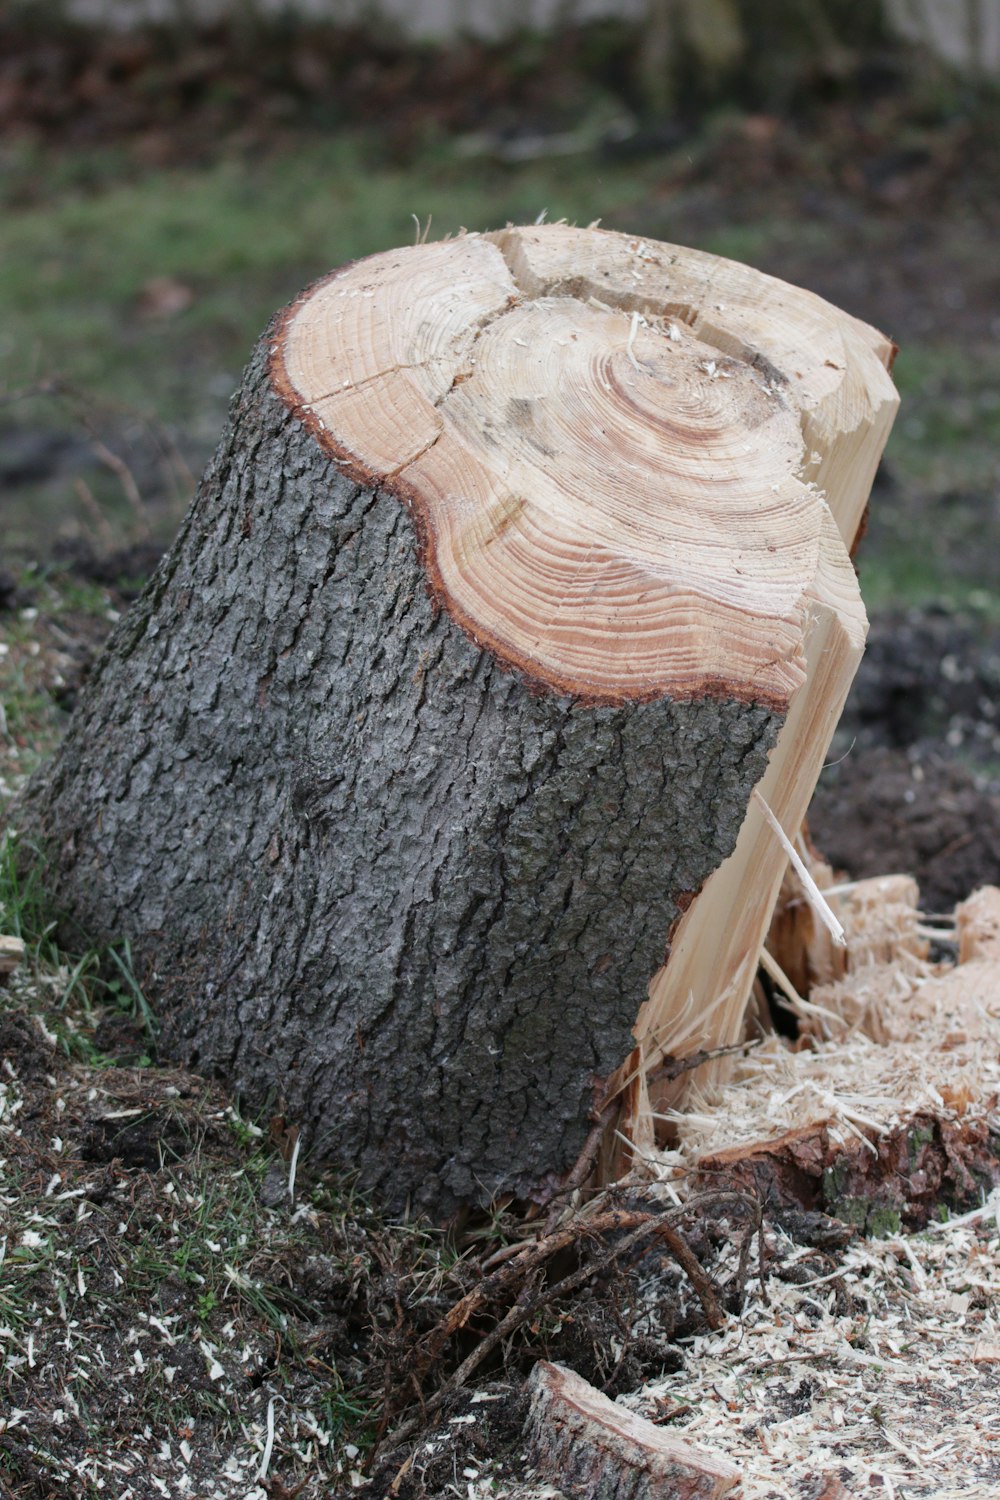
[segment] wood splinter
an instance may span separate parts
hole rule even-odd
[[[4,977],[14,972],[24,960],[26,950],[24,942],[16,936],[0,935],[0,977]]]

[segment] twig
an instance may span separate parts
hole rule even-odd
[[[639,1221],[652,1216],[617,1209],[589,1218],[578,1217],[560,1229],[524,1246],[518,1254],[481,1282],[455,1304],[435,1328],[429,1331],[424,1342],[423,1358],[425,1365],[433,1362],[449,1337],[466,1325],[470,1318],[489,1303],[499,1300],[507,1289],[521,1280],[537,1266],[585,1235],[598,1235],[605,1232],[633,1228]]]
[[[441,1387],[424,1404],[419,1415],[409,1419],[389,1438],[390,1446],[396,1446],[416,1433],[427,1419],[439,1409],[450,1394],[461,1386],[493,1349],[529,1315],[534,1308],[527,1298],[536,1285],[537,1271],[532,1272],[513,1305],[502,1320],[487,1334]]]
[[[89,421],[85,419],[85,424],[91,434],[91,448],[96,457],[118,478],[125,496],[132,510],[141,536],[145,539],[150,536],[150,523],[134,475],[125,460],[111,450],[107,446],[92,430]]]
[[[760,1045],[760,1039],[755,1038],[746,1041],[710,1049],[701,1049],[694,1053],[677,1058],[670,1054],[665,1054],[656,1068],[649,1073],[647,1079],[648,1083],[673,1080],[688,1072],[698,1068],[707,1062],[732,1055],[745,1054]]]
[[[395,1445],[412,1435],[420,1425],[421,1419],[436,1412],[451,1393],[462,1386],[497,1345],[543,1306],[562,1297],[602,1272],[637,1243],[663,1229],[653,1215],[623,1215],[622,1218],[639,1218],[644,1219],[623,1242],[532,1297],[540,1272],[540,1267],[535,1267],[530,1273],[515,1302],[501,1321],[487,1334],[425,1405],[420,1417],[412,1418],[392,1435],[391,1442]]]
[[[520,1283],[513,1305],[438,1390],[421,1407],[420,1413],[408,1419],[390,1438],[393,1447],[413,1435],[438,1408],[449,1394],[461,1386],[496,1346],[541,1307],[566,1295],[602,1272],[642,1240],[658,1237],[686,1274],[701,1303],[708,1325],[714,1330],[722,1327],[726,1319],[714,1284],[678,1230],[673,1227],[667,1215],[636,1211],[612,1210],[602,1214],[577,1217],[567,1225],[529,1245],[459,1300],[425,1338],[406,1376],[420,1400],[420,1379],[439,1357],[447,1340],[488,1304],[499,1301],[507,1291]],[[532,1295],[545,1262],[576,1241],[605,1233],[627,1231],[627,1238],[536,1295]]]
[[[100,543],[111,549],[115,543],[114,533],[89,486],[81,476],[77,476],[73,482],[74,491],[95,527]]]
[[[698,1296],[710,1327],[713,1331],[722,1327],[727,1319],[719,1303],[714,1284],[683,1237],[667,1223],[661,1223],[656,1231],[667,1245],[672,1255],[687,1275]]]
[[[737,1292],[741,1302],[743,1297],[749,1270],[750,1254],[754,1233],[758,1235],[758,1273],[762,1303],[767,1306],[769,1301],[765,1283],[766,1270],[763,1222],[763,1210],[760,1201],[748,1198],[743,1200],[753,1205],[754,1212],[741,1239],[736,1277]]]
[[[593,1169],[605,1135],[613,1120],[618,1108],[616,1099],[603,1107],[586,1139],[576,1162],[566,1177],[563,1184],[555,1195],[555,1204],[545,1222],[543,1233],[548,1235],[555,1229],[564,1206],[564,1200],[569,1197],[584,1184]]]
[[[671,1254],[688,1276],[700,1300],[710,1327],[715,1330],[723,1326],[725,1319],[714,1285],[681,1235],[660,1215],[637,1213],[606,1215],[617,1220],[615,1227],[632,1229],[626,1238],[597,1258],[532,1296],[542,1269],[537,1263],[530,1270],[515,1302],[498,1324],[483,1338],[441,1387],[426,1402],[419,1415],[409,1419],[391,1435],[390,1444],[394,1447],[414,1435],[426,1419],[438,1411],[449,1395],[461,1387],[499,1344],[544,1306],[560,1299],[603,1272],[643,1241],[657,1236],[664,1241]],[[581,1231],[594,1230],[595,1223],[581,1225]],[[563,1235],[548,1236],[549,1240],[563,1239]]]

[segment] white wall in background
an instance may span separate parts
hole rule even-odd
[[[648,0],[61,0],[65,11],[74,19],[126,29],[143,22],[211,21],[223,16],[292,14],[306,18],[344,22],[368,21],[377,28],[413,38],[438,39],[463,34],[494,40],[522,27],[557,30],[562,24],[612,17],[635,21],[645,13]],[[966,73],[1000,76],[1000,0],[883,0],[890,23],[903,38],[924,44],[942,60]]]
[[[941,59],[965,73],[1000,76],[1000,0],[885,0],[890,21],[898,32],[907,39],[925,45]]]
[[[64,0],[65,11],[75,19],[128,29],[138,23],[184,20],[211,21],[223,16],[253,15],[274,16],[290,13],[305,18],[342,22],[369,21],[383,30],[387,27],[411,38],[443,38],[462,33],[484,38],[497,38],[524,26],[547,31],[565,24],[612,16],[632,20],[644,15],[646,0]]]

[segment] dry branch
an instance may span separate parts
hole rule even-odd
[[[718,1330],[726,1321],[718,1290],[690,1247],[678,1222],[682,1213],[615,1209],[595,1210],[594,1204],[558,1229],[512,1249],[512,1254],[471,1288],[405,1357],[405,1375],[386,1399],[386,1419],[416,1397],[420,1409],[392,1432],[388,1441],[393,1447],[414,1437],[455,1391],[463,1387],[496,1349],[548,1306],[559,1303],[599,1276],[625,1262],[650,1241],[657,1240],[687,1276],[700,1303],[708,1328]],[[446,1348],[458,1332],[489,1317],[495,1319],[463,1361],[428,1397],[423,1387],[442,1364]],[[728,1197],[751,1214],[740,1257],[739,1285],[745,1272],[744,1262],[754,1230],[760,1228],[759,1208],[746,1194],[706,1194],[706,1202]],[[581,1264],[556,1280],[548,1279],[556,1259],[571,1248],[581,1253]],[[699,1199],[684,1210],[697,1212]]]

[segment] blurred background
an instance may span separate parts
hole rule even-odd
[[[539,217],[591,223],[721,252],[813,289],[891,335],[901,348],[895,371],[904,405],[873,495],[869,532],[858,561],[873,622],[872,648],[840,741],[897,757],[903,813],[911,774],[942,754],[970,796],[989,785],[1000,848],[1000,724],[1000,605],[998,599],[1000,436],[1000,0],[377,0],[9,0],[0,7],[0,601],[12,630],[35,630],[39,610],[66,636],[51,713],[28,693],[7,715],[28,758],[71,701],[97,641],[168,544],[221,429],[243,363],[270,316],[308,282],[343,261],[411,240]],[[832,780],[858,804],[858,754]]]

